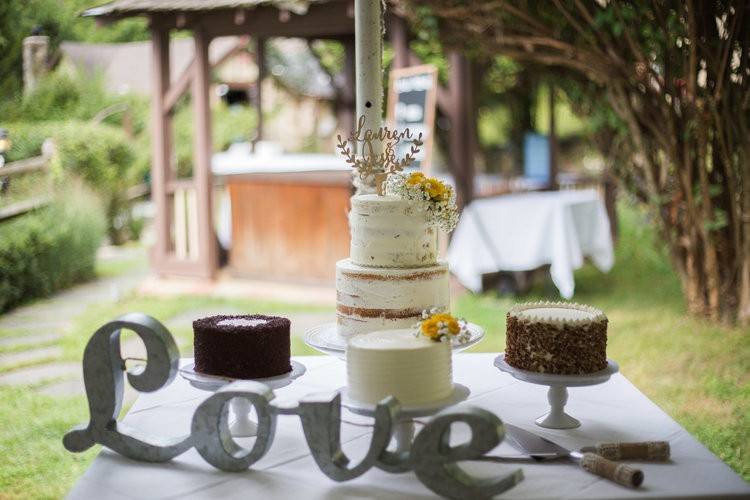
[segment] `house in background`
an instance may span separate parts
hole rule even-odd
[[[337,130],[336,101],[339,97],[334,78],[323,69],[306,41],[295,38],[275,38],[267,42],[265,49],[267,70],[259,92],[257,53],[249,37],[227,36],[214,39],[209,48],[212,81],[209,95],[213,103],[223,99],[228,105],[246,105],[265,110],[261,128],[247,141],[256,141],[262,136],[262,140],[276,144],[279,149],[289,152],[303,151],[332,151]],[[64,42],[60,46],[61,64],[89,74],[101,75],[108,89],[117,94],[135,93],[150,96],[152,79],[151,42],[103,44]],[[194,54],[194,44],[191,38],[177,38],[170,41],[170,81],[187,86]],[[263,103],[257,103],[259,95]]]

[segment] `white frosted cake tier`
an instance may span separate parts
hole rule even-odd
[[[438,255],[437,228],[427,222],[424,214],[416,209],[413,202],[393,196],[381,196],[370,194],[351,197],[351,208],[349,219],[351,237],[350,250],[350,257],[353,262],[359,265],[375,267],[417,267],[435,265]]]
[[[453,390],[451,355],[450,343],[437,342],[422,336],[416,337],[413,329],[384,330],[354,337],[349,341],[347,351],[347,390],[349,398],[360,403],[375,404],[388,395],[394,395],[404,406],[419,405],[439,401],[449,397]]]
[[[449,310],[450,302],[449,277],[448,266],[444,263],[414,269],[394,268],[376,268],[359,266],[347,258],[336,263],[337,317],[337,332],[344,337],[378,330],[406,328],[414,326],[421,318],[422,311],[436,307]]]

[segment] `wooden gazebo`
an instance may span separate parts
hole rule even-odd
[[[152,85],[151,108],[152,158],[152,197],[155,207],[156,242],[152,252],[152,268],[159,275],[182,275],[207,278],[213,278],[218,268],[218,249],[213,226],[213,181],[211,167],[212,149],[209,95],[210,69],[208,50],[211,40],[219,36],[240,35],[253,37],[257,43],[260,82],[264,73],[263,57],[265,40],[272,37],[297,37],[311,39],[333,39],[342,42],[345,48],[345,70],[347,94],[340,117],[342,131],[351,129],[354,122],[355,85],[354,0],[117,0],[88,10],[83,15],[96,17],[100,22],[112,22],[127,17],[144,16],[149,19],[152,44]],[[475,118],[473,105],[470,63],[459,53],[449,55],[451,64],[450,89],[441,88],[438,94],[438,104],[443,114],[451,120],[450,167],[457,184],[460,198],[465,202],[472,198]],[[190,88],[193,113],[193,178],[178,179],[172,161],[172,143],[171,120],[176,102]],[[194,233],[196,251],[188,255],[175,251],[173,240],[175,217],[172,201],[177,193],[194,200],[196,220],[188,222]],[[188,30],[192,32],[195,47],[193,63],[182,77],[170,82],[169,40],[171,31]],[[420,62],[408,48],[409,34],[405,21],[392,15],[387,20],[388,31],[395,50],[394,67],[405,67]],[[259,113],[259,130],[263,122]]]

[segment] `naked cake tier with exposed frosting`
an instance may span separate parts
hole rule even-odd
[[[349,216],[351,238],[350,253],[351,261],[358,265],[373,267],[421,267],[436,264],[438,254],[437,235],[437,228],[429,224],[424,213],[419,211],[413,202],[394,196],[380,196],[372,194],[354,196],[351,200],[351,209]]]
[[[606,368],[607,318],[601,311],[593,307],[571,303],[534,302],[514,306],[507,314],[507,325],[505,359],[507,363],[516,368],[534,372],[556,374],[584,374],[593,373]]]
[[[412,327],[420,318],[423,311],[436,307],[447,310],[450,304],[448,267],[446,263],[438,263],[428,266],[416,268],[400,268],[396,267],[382,268],[360,266],[345,258],[336,264],[337,314],[337,328],[340,335],[346,337],[357,334],[386,329],[395,329]]]
[[[429,221],[417,202],[391,195],[364,194],[352,197],[349,217],[351,237],[350,257],[336,263],[337,317],[337,333],[342,337],[382,330],[388,330],[412,327],[420,318],[423,311],[435,308],[448,310],[450,305],[448,265],[438,261],[438,227]]]

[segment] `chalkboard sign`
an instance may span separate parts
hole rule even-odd
[[[390,77],[387,120],[389,125],[401,131],[408,127],[415,138],[421,131],[424,143],[411,167],[428,173],[430,169],[433,143],[437,88],[437,69],[431,65],[422,65],[413,67],[394,69],[390,72]],[[397,156],[402,157],[407,154],[412,143],[402,142],[397,145]]]

